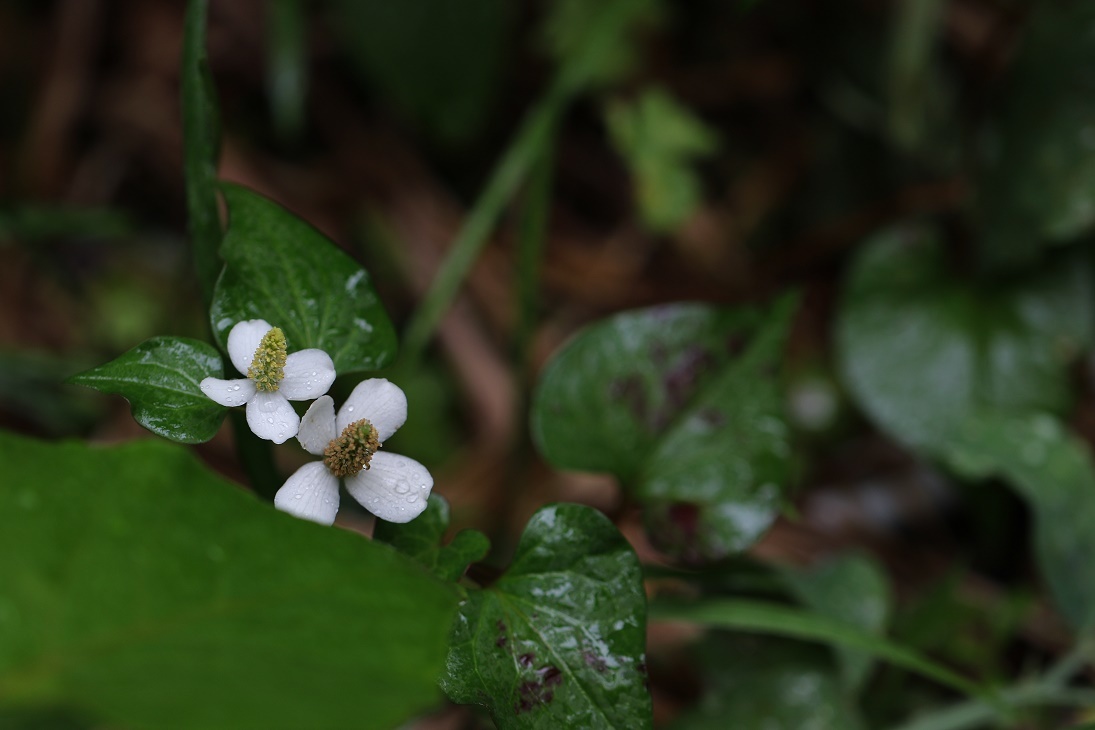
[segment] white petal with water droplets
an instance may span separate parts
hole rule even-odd
[[[400,388],[386,379],[374,378],[363,381],[356,386],[338,413],[337,427],[340,433],[348,424],[361,419],[368,419],[377,430],[380,442],[386,441],[407,419],[407,398]]]
[[[249,427],[258,437],[280,444],[299,433],[300,420],[287,399],[278,392],[258,391],[247,404],[246,415]]]
[[[289,354],[284,367],[284,376],[279,385],[279,391],[289,400],[307,400],[317,398],[327,392],[334,381],[336,375],[333,362],[329,355],[322,350],[312,348]]]
[[[248,378],[241,379],[227,380],[209,377],[202,380],[199,387],[205,395],[220,405],[230,407],[241,406],[248,402],[256,393],[255,384]]]
[[[412,520],[425,510],[428,498],[433,486],[433,480],[427,469],[416,461],[408,457],[381,451],[372,456],[370,468],[345,479],[347,491],[368,510],[380,518],[390,522],[403,523]]]
[[[273,329],[269,323],[261,319],[238,322],[230,331],[227,343],[227,347],[230,359],[236,369],[242,374],[246,375],[258,347],[266,333]]]
[[[302,418],[298,433],[297,438],[303,448],[310,453],[316,455],[323,455],[325,449],[331,441],[337,437],[336,423],[333,399],[325,394],[313,402]]]
[[[322,462],[311,462],[303,466],[292,475],[275,495],[274,504],[276,508],[300,518],[326,525],[333,524],[339,505],[338,479],[332,475]]]

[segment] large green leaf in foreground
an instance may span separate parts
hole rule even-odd
[[[226,264],[216,287],[209,317],[216,337],[224,348],[231,328],[239,321],[260,318],[284,330],[291,351],[317,347],[330,355],[339,374],[375,370],[389,363],[396,353],[395,331],[375,292],[368,273],[316,229],[277,204],[245,188],[227,184],[221,187],[229,210],[229,225],[220,252]]]
[[[581,728],[585,729],[614,728],[642,729],[651,725],[651,703],[645,684],[644,646],[646,605],[640,567],[635,553],[609,520],[595,510],[579,505],[561,504],[543,508],[532,517],[521,539],[513,563],[505,575],[488,589],[470,591],[454,626],[447,670],[441,684],[454,702],[486,705],[499,728]]]
[[[226,413],[226,409],[208,398],[200,389],[200,381],[207,377],[223,378],[223,366],[220,356],[213,347],[203,342],[186,338],[156,337],[141,344],[110,362],[71,377],[69,382],[124,396],[130,403],[134,419],[147,429],[166,438],[183,443],[196,443],[208,441],[215,435]]]
[[[211,473],[179,446],[142,441],[115,448],[93,448],[77,443],[47,444],[0,433],[0,458],[4,464],[0,495],[0,708],[77,708],[115,728],[218,729],[388,728],[433,705],[457,595],[408,558],[358,535],[301,521],[279,513]]]
[[[667,305],[620,314],[583,330],[546,368],[533,402],[532,433],[544,456],[558,468],[614,473],[646,506],[651,533],[667,550],[688,558],[718,558],[747,548],[768,528],[778,511],[782,490],[789,478],[789,433],[783,415],[782,398],[774,372],[795,301],[785,298],[765,320],[757,310],[717,308],[698,304]]]
[[[880,234],[860,251],[846,287],[837,326],[837,349],[844,380],[859,404],[877,424],[905,444],[937,455],[946,450],[966,417],[987,409],[1000,413],[1022,413],[1035,410],[1062,411],[1069,401],[1067,365],[1092,338],[1092,279],[1083,258],[1064,256],[1014,282],[978,282],[959,277],[950,272],[944,246],[925,228],[899,228]]]

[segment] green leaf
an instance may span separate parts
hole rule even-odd
[[[982,256],[990,264],[1019,266],[1033,262],[1047,243],[1071,239],[1091,229],[1095,220],[1095,128],[1091,123],[1095,108],[1095,7],[1090,3],[1040,3],[1010,73],[999,115],[982,146],[982,164],[978,179],[977,214],[981,229]]]
[[[188,219],[195,266],[204,301],[208,304],[211,300],[215,283],[221,269],[218,248],[222,237],[216,195],[216,179],[219,150],[220,123],[214,86],[208,65],[206,46],[206,30],[209,0],[189,0],[185,19],[181,71],[181,99],[184,145],[184,165]]]
[[[634,104],[617,102],[608,106],[605,113],[608,128],[613,144],[626,160],[635,179],[636,195],[645,225],[656,231],[672,230],[683,222],[703,200],[701,184],[691,164],[695,158],[708,155],[717,149],[718,140],[713,131],[661,89],[647,90]]]
[[[332,356],[338,374],[375,370],[390,362],[396,351],[395,331],[373,288],[368,273],[318,231],[282,207],[245,188],[226,184],[221,187],[229,210],[229,226],[220,251],[226,265],[216,287],[210,313],[214,334],[224,349],[230,329],[239,321],[260,318],[282,328],[288,338],[290,351],[317,347]]]
[[[119,394],[129,400],[134,419],[150,431],[171,440],[184,443],[198,443],[210,440],[216,434],[227,410],[200,391],[200,381],[207,377],[223,378],[222,360],[216,350],[208,344],[187,338],[155,337],[130,350],[113,361],[71,377],[68,382],[93,388],[103,392]]]
[[[461,608],[451,637],[451,648],[441,686],[454,702],[486,705],[499,728],[642,728],[651,726],[651,703],[645,684],[645,599],[639,562],[629,544],[603,515],[585,506],[563,504],[545,507],[535,514],[524,531],[510,569],[496,584],[484,590],[472,591]]]
[[[532,434],[545,458],[559,468],[615,473],[645,505],[651,533],[670,551],[690,559],[718,558],[747,548],[768,528],[778,511],[782,488],[790,478],[788,431],[782,412],[782,399],[773,372],[795,301],[785,298],[764,323],[759,312],[749,309],[722,309],[696,304],[669,305],[619,314],[584,330],[548,365],[533,399]]]
[[[986,700],[996,706],[1000,703],[987,691],[943,666],[937,664],[908,648],[884,638],[863,631],[843,621],[835,620],[813,612],[774,603],[737,599],[709,599],[698,603],[650,603],[650,618],[655,621],[686,621],[714,627],[816,641],[869,653],[894,665],[949,686],[965,694]]]
[[[559,66],[562,85],[575,92],[591,87],[602,86],[617,81],[637,65],[640,55],[634,36],[639,28],[656,20],[660,11],[660,0],[619,0],[591,3],[584,0],[551,0],[542,28],[543,42],[548,52]]]
[[[373,539],[390,544],[397,550],[413,558],[424,565],[444,581],[456,581],[460,579],[470,563],[483,559],[489,550],[490,542],[484,534],[475,530],[464,530],[457,534],[447,546],[441,544],[450,521],[449,505],[441,495],[431,494],[426,510],[411,522],[400,524],[377,520]]]
[[[1039,565],[1059,609],[1075,629],[1083,631],[1095,628],[1095,578],[1089,568],[1095,561],[1095,468],[1086,443],[1067,431],[1056,418],[1046,413],[1011,416],[998,413],[986,412],[972,415],[959,429],[947,455],[952,466],[966,475],[981,478],[991,475],[1001,476],[1016,488],[1033,509],[1035,550]]]
[[[694,708],[670,725],[671,730],[725,730],[729,728],[763,728],[769,730],[861,730],[865,725],[838,678],[830,656],[823,648],[775,638],[735,636],[718,633],[705,637],[699,649],[699,663],[705,686],[704,695]]]
[[[397,4],[382,0],[332,0],[336,28],[353,68],[429,131],[447,141],[462,141],[479,130],[503,80],[504,62],[513,20],[513,6],[504,0],[403,0]]]
[[[0,453],[6,473],[0,493],[0,554],[20,557],[0,564],[0,707],[69,707],[103,718],[103,726],[207,730],[213,728],[391,727],[433,706],[457,594],[403,555],[351,533],[287,517],[210,472],[182,447],[147,440],[111,448],[92,448],[76,443],[49,444],[0,433]]]
[[[886,230],[861,250],[846,285],[837,321],[837,354],[844,381],[863,410],[881,427],[909,446],[931,452],[943,451],[965,417],[984,408],[1015,413],[1037,410],[1062,411],[1070,400],[1066,366],[1092,339],[1092,281],[1087,263],[1066,255],[1016,281],[995,284],[961,279],[948,272],[942,246],[924,228]]]
[[[823,563],[808,570],[790,569],[783,570],[783,577],[791,591],[800,601],[820,615],[836,620],[842,620],[868,633],[881,635],[885,630],[891,610],[891,603],[888,583],[885,575],[875,561],[863,555],[847,555]],[[861,688],[871,669],[871,656],[864,652],[840,648],[837,655],[844,684],[851,692]]]

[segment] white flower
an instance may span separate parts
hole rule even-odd
[[[305,464],[293,474],[275,496],[275,507],[300,518],[328,525],[333,523],[339,504],[339,479],[343,479],[350,495],[376,516],[389,522],[402,523],[412,520],[425,510],[434,482],[427,469],[414,459],[377,450],[407,419],[407,400],[401,389],[385,379],[370,379],[358,384],[336,415],[332,398],[325,395],[314,402],[304,416],[297,439],[306,451],[325,459]]]
[[[243,379],[225,380],[205,377],[199,386],[205,395],[221,405],[232,407],[246,404],[246,417],[251,430],[259,437],[280,444],[297,434],[301,421],[288,401],[314,399],[326,393],[336,376],[333,360],[320,349],[306,349],[287,355],[285,337],[281,330],[260,319],[238,322],[230,331],[227,344],[229,356],[236,369],[249,377]]]

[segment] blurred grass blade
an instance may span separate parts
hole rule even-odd
[[[304,107],[307,91],[306,31],[307,23],[300,0],[269,0],[267,24],[267,90],[274,129],[277,136],[282,142],[291,142],[300,135],[304,119]]]
[[[208,306],[221,266],[218,255],[221,233],[216,195],[216,172],[219,144],[219,116],[214,88],[208,65],[206,46],[206,30],[209,0],[191,0],[188,5],[185,21],[181,75],[181,102],[183,122],[185,183],[190,235],[195,267],[204,303]]]
[[[809,612],[779,604],[748,600],[712,600],[691,604],[670,603],[654,601],[650,605],[650,620],[655,621],[683,621],[697,623],[712,627],[756,632],[816,641],[867,652],[894,665],[939,682],[967,695],[998,705],[999,701],[985,689],[912,650],[841,622]]]
[[[561,66],[551,86],[538,103],[529,111],[506,152],[497,165],[474,207],[468,215],[434,281],[407,328],[404,341],[404,351],[409,361],[418,360],[505,207],[509,203],[552,137],[557,120],[572,98],[603,78],[606,54],[615,49],[626,31],[649,4],[651,0],[616,0],[599,11],[586,29],[583,45],[567,57],[568,61]]]

